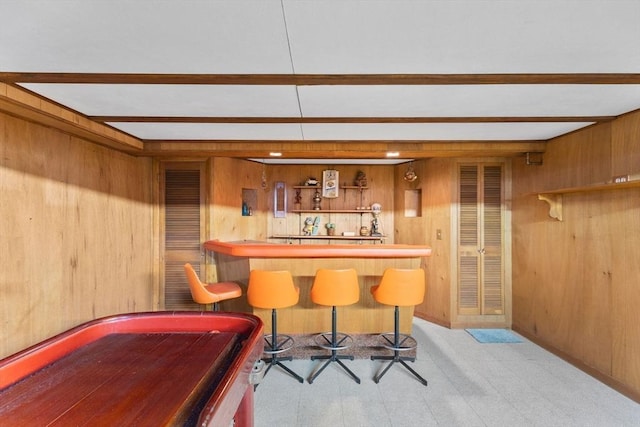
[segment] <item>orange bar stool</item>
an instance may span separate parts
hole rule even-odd
[[[277,333],[277,309],[289,307],[299,303],[299,288],[294,284],[290,271],[276,271],[252,270],[250,274],[247,295],[248,303],[253,307],[272,310],[272,333],[264,336],[266,344],[263,352],[271,357],[263,360],[267,365],[265,376],[272,366],[278,365],[302,384],[303,378],[284,365],[281,361],[291,361],[293,357],[277,356],[277,355],[291,349],[294,343],[293,337]]]
[[[206,284],[200,281],[198,275],[191,264],[187,262],[184,266],[185,273],[187,277],[191,294],[194,302],[205,305],[209,304],[213,304],[213,311],[219,311],[219,302],[230,299],[236,298],[242,296],[242,291],[239,285],[233,282],[222,282]]]
[[[395,306],[394,332],[381,334],[384,341],[384,347],[393,351],[394,356],[371,356],[371,360],[390,360],[389,364],[378,374],[374,378],[374,382],[378,383],[381,378],[391,367],[394,363],[398,362],[408,369],[412,374],[426,386],[428,382],[408,365],[406,361],[415,362],[415,357],[401,356],[402,352],[417,348],[417,343],[414,338],[409,335],[399,333],[399,306],[413,306],[423,302],[426,288],[424,269],[401,269],[389,268],[384,271],[380,284],[371,288],[371,292],[375,300],[382,304]]]
[[[359,287],[357,274],[354,269],[335,270],[319,269],[316,273],[311,290],[311,298],[314,303],[332,307],[332,332],[323,333],[316,336],[316,344],[320,347],[330,351],[331,355],[313,355],[310,360],[326,360],[322,367],[311,376],[308,381],[310,385],[324,369],[331,363],[336,362],[360,385],[360,380],[340,359],[355,360],[353,355],[338,355],[337,352],[351,346],[353,342],[352,337],[346,334],[337,332],[337,321],[336,306],[342,306],[354,304],[359,301]]]

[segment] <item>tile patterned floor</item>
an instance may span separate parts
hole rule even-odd
[[[417,360],[410,365],[430,382],[426,387],[419,382],[404,368],[395,365],[376,385],[372,379],[384,363],[363,359],[345,362],[363,381],[358,385],[339,366],[329,365],[314,382],[301,384],[275,366],[255,391],[255,426],[452,426],[599,426],[640,426],[640,405],[617,392],[524,338],[522,343],[504,344],[480,344],[464,330],[450,330],[419,319],[414,319],[413,334],[419,344]],[[295,360],[285,363],[306,379],[321,365],[322,361]]]

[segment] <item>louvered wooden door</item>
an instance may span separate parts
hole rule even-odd
[[[459,176],[458,246],[459,250],[458,263],[458,315],[504,314],[504,304],[503,225],[503,165],[475,164],[473,165],[460,165]]]
[[[177,310],[200,309],[201,306],[193,302],[184,271],[184,264],[188,262],[192,264],[195,270],[200,274],[201,260],[201,244],[203,237],[204,224],[203,205],[203,165],[188,163],[184,164],[167,164],[163,167],[164,199],[164,276],[164,310]]]

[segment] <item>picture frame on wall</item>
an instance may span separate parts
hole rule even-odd
[[[286,194],[286,186],[284,182],[277,181],[274,185],[274,218],[285,218],[286,216],[287,205]]]
[[[323,171],[322,191],[322,196],[325,198],[337,198],[339,191],[339,171],[331,169]]]

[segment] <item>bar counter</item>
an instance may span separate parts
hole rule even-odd
[[[393,307],[377,304],[370,293],[370,287],[378,284],[385,268],[424,268],[426,257],[431,255],[431,249],[424,245],[379,244],[285,244],[249,241],[223,242],[216,240],[209,240],[202,245],[207,252],[207,264],[215,264],[217,281],[235,281],[243,288],[243,297],[221,303],[221,309],[253,313],[263,320],[266,330],[270,329],[271,315],[270,310],[255,309],[247,304],[246,295],[249,273],[251,269],[278,270],[287,270],[291,272],[295,284],[300,287],[300,301],[296,306],[278,311],[278,329],[284,333],[300,333],[309,334],[329,331],[331,327],[331,308],[314,304],[310,298],[310,291],[316,271],[321,268],[343,269],[352,268],[357,270],[360,287],[360,301],[352,306],[338,307],[339,330],[349,333],[379,333],[393,330]],[[401,307],[401,332],[410,334],[414,307]],[[212,271],[206,276],[213,277]]]
[[[205,242],[204,248],[217,253],[239,257],[266,258],[410,258],[430,256],[431,250],[428,246],[416,245],[384,244],[377,245],[371,244],[296,244],[276,244],[252,241],[234,242],[222,242],[214,240]]]

